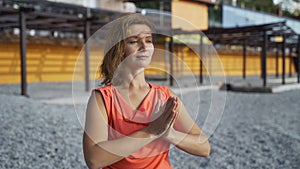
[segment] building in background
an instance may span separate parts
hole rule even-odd
[[[172,28],[176,29],[189,30],[196,30],[194,29],[203,30],[207,30],[209,26],[208,6],[212,4],[208,1],[181,1],[177,0],[179,1],[172,1],[172,5],[171,9],[172,13],[175,17],[175,18],[172,18]],[[183,19],[187,22],[188,22],[195,26],[191,27],[190,25],[185,24],[181,22],[181,19]],[[182,18],[180,19],[176,19],[176,16],[177,17]]]
[[[91,8],[99,8],[107,10],[122,12],[135,12],[136,10],[136,8],[134,4],[130,2],[124,2],[121,0],[47,0],[49,1],[56,2],[73,4]]]
[[[90,25],[98,29],[104,24],[116,18],[125,12],[139,12],[149,17],[155,23],[156,27],[167,30],[171,29],[186,31],[204,31],[215,28],[236,28],[253,25],[258,25],[275,22],[286,21],[289,27],[293,28],[295,32],[300,31],[299,24],[299,20],[282,17],[226,4],[213,3],[213,1],[207,0],[166,0],[160,1],[148,0],[144,1],[136,0],[50,0],[34,0],[30,1],[10,0],[0,0],[0,7],[9,6],[7,5],[16,6],[22,2],[30,3],[25,5],[33,7],[44,12],[44,16],[31,16],[28,21],[28,25],[34,27],[27,27],[27,50],[28,76],[28,82],[61,81],[68,81],[72,80],[74,65],[84,43],[84,32],[82,26],[79,31],[78,25],[83,25],[88,11],[94,8],[98,9],[94,16],[100,20]],[[20,83],[20,63],[19,38],[18,8],[14,8],[16,11],[15,15],[9,14],[1,16],[0,43],[0,56],[4,64],[0,67],[1,83]],[[243,61],[241,55],[242,51],[241,45],[226,44],[222,46],[217,45],[216,48],[224,65],[226,75],[241,75],[242,65]],[[178,36],[174,36],[174,51],[194,73],[198,74],[200,62],[199,55],[197,55],[186,45],[175,40]],[[260,46],[256,47],[247,46],[247,75],[259,75],[261,72],[260,66],[261,66]],[[275,48],[269,48],[271,51],[268,55],[268,73],[274,73],[275,54],[272,51]],[[200,37],[198,33],[187,36],[183,35],[178,38],[186,39],[192,39],[192,45],[199,47]],[[158,41],[161,48],[168,51],[169,43],[168,38],[163,37]],[[154,60],[154,63],[161,63],[168,64],[167,54],[156,59],[167,59],[163,60]],[[184,75],[184,69],[177,62],[173,70]],[[55,26],[50,29],[44,26],[47,22]],[[216,75],[220,68],[211,68]],[[192,27],[181,22],[183,20],[195,26]],[[97,61],[91,59],[90,64],[97,64]],[[153,74],[162,72],[149,71],[146,73]],[[291,63],[291,59],[287,58],[287,65]],[[55,16],[62,16],[73,19],[60,18]],[[48,18],[48,14],[55,18]],[[74,27],[78,31],[73,31]],[[53,3],[53,1],[62,3]],[[287,71],[290,67],[286,67]]]
[[[294,31],[300,34],[300,20],[299,20],[292,18],[283,17],[271,14],[256,11],[233,6],[224,4],[218,4],[214,5],[210,5],[208,8],[209,10],[209,26],[210,28],[215,27],[230,28],[235,27],[240,27],[254,25],[266,24],[270,23],[286,21],[287,25],[291,27]]]
[[[208,5],[211,4],[211,0],[165,0],[161,1],[151,0],[144,1],[136,0],[126,0],[126,2],[133,2],[139,10],[137,11],[146,14],[149,13],[164,13],[164,15],[160,17],[160,23],[168,22],[162,26],[169,26],[174,29],[191,30],[199,29],[202,30],[206,30],[208,27]],[[182,19],[189,23],[189,24],[182,23]]]

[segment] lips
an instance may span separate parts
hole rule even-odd
[[[142,59],[143,60],[148,58],[148,56],[146,55],[141,55],[137,56],[138,59]]]

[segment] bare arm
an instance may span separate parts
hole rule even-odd
[[[205,135],[204,133],[190,116],[184,106],[182,102],[178,99],[178,106],[175,111],[179,111],[173,126],[169,128],[168,132],[165,134],[165,138],[177,147],[182,150],[188,153],[199,156],[203,156],[205,157],[209,155],[210,151],[210,145],[208,139]],[[173,96],[177,96],[173,93],[172,94]]]
[[[93,92],[89,100],[86,113],[86,118],[85,131],[83,137],[83,149],[86,162],[89,168],[98,168],[110,165],[130,155],[146,145],[157,138],[159,134],[165,131],[170,127],[171,123],[175,116],[172,112],[174,105],[174,99],[169,99],[168,103],[164,112],[165,114],[151,123],[148,127],[141,130],[133,133],[128,136],[113,140],[108,140],[108,123],[106,111],[103,100],[99,92]]]

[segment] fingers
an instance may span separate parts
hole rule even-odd
[[[154,109],[154,113],[157,113],[163,108],[164,104],[162,100],[158,99],[157,103],[156,104]]]
[[[161,106],[160,107],[161,103],[157,102],[155,109],[155,111],[152,117],[152,121],[150,123],[148,127],[148,131],[151,133],[155,133],[157,135],[163,134],[166,131],[173,125],[178,113],[175,110],[178,105],[178,101],[177,97],[171,97],[173,96],[169,97],[166,103]]]
[[[176,98],[172,96],[167,100],[166,105],[164,111],[162,115],[162,117],[165,117],[167,119],[172,117],[173,113],[172,111],[176,109],[177,105],[178,105],[177,98]]]
[[[171,112],[168,120],[169,127],[168,128],[171,126],[173,126],[173,125],[178,114],[178,112],[174,110],[172,110],[172,114]]]
[[[176,97],[175,100],[175,105],[174,110],[176,110],[177,109],[179,104],[178,99],[178,97]]]
[[[170,112],[174,107],[175,105],[174,100],[175,102],[175,98],[171,97],[167,100],[167,102],[163,104],[163,101],[162,100],[158,100],[155,106],[154,111],[151,118],[152,119],[151,121],[158,119],[156,118],[161,118],[166,119],[170,113]]]
[[[173,101],[174,105],[172,110],[171,113],[170,113],[168,118],[171,118],[167,120],[169,123],[168,129],[169,128],[173,126],[175,122],[177,117],[178,117],[179,112],[177,111],[178,105],[178,97],[174,97],[172,96],[170,97],[174,99]]]
[[[165,110],[169,111],[174,109],[177,103],[176,98],[172,96],[170,97],[169,97],[168,101],[167,99]]]
[[[166,126],[166,129],[168,129],[173,126],[178,115],[178,112],[174,110],[172,110],[165,122]]]

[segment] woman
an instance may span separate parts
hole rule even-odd
[[[143,168],[159,168],[163,169],[172,168],[168,158],[168,152],[171,144],[188,153],[199,156],[208,156],[210,151],[210,146],[207,138],[201,130],[189,115],[178,97],[165,86],[159,86],[149,83],[145,79],[144,70],[150,64],[154,49],[152,37],[153,26],[145,17],[139,14],[132,14],[123,17],[114,22],[111,31],[110,38],[107,43],[108,48],[101,66],[101,71],[104,79],[102,83],[106,86],[94,90],[91,95],[87,106],[85,130],[83,137],[83,147],[85,159],[89,168],[122,168],[126,169]]]

